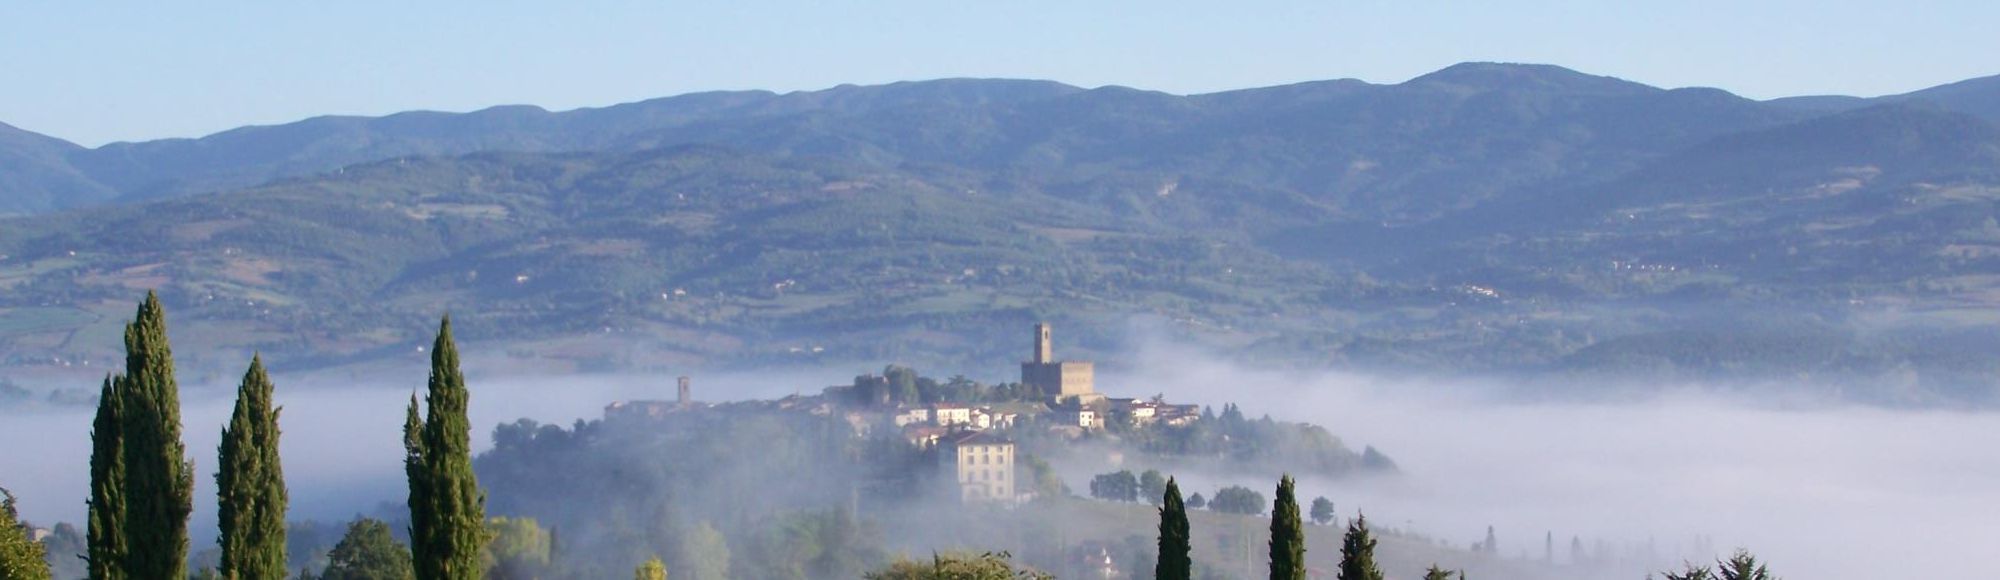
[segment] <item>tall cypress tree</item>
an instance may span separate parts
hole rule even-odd
[[[121,390],[114,386],[124,380],[107,376],[102,387],[92,430],[91,485],[87,519],[87,549],[88,579],[93,580],[124,580],[130,576],[125,573],[125,483],[123,459],[123,408]]]
[[[219,469],[216,473],[221,556],[220,576],[234,580],[283,579],[287,576],[285,516],[288,500],[279,453],[278,409],[273,407],[273,386],[261,362],[261,356],[255,356],[241,383],[230,423],[223,431],[219,451]]]
[[[1360,515],[1349,526],[1343,541],[1342,554],[1337,579],[1342,580],[1383,580],[1384,576],[1374,561],[1374,550],[1377,544],[1367,526],[1365,515]]]
[[[123,450],[126,554],[124,572],[132,578],[184,578],[187,574],[186,559],[189,547],[187,521],[192,508],[193,468],[186,458],[182,440],[178,391],[167,334],[164,310],[156,294],[149,292],[125,334],[127,354],[124,380],[114,386],[122,398]]]
[[[1295,497],[1295,481],[1288,475],[1284,475],[1278,485],[1272,512],[1269,547],[1270,573],[1271,580],[1305,580],[1307,576],[1305,560],[1305,544],[1303,524],[1300,518],[1299,507]]]
[[[1189,523],[1181,493],[1174,478],[1169,477],[1166,483],[1162,505],[1159,509],[1160,518],[1158,544],[1158,558],[1155,568],[1155,580],[1190,580],[1192,576],[1191,541]]]
[[[414,398],[405,425],[406,465],[410,488],[412,550],[417,580],[477,580],[481,574],[481,551],[488,538],[485,526],[484,497],[472,468],[469,420],[467,416],[469,397],[446,316],[432,348],[432,363],[426,399],[426,414],[419,425]]]
[[[409,491],[407,500],[410,512],[410,548],[413,570],[415,562],[425,560],[429,557],[428,536],[419,533],[418,529],[431,530],[434,517],[431,499],[431,480],[424,452],[423,423],[417,396],[413,393],[408,406],[404,428],[404,440],[406,452],[405,465]]]

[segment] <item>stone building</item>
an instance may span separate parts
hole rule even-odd
[[[1103,396],[1094,391],[1094,364],[1087,361],[1058,361],[1054,359],[1052,345],[1052,331],[1047,323],[1035,325],[1035,338],[1032,359],[1021,364],[1021,383],[1047,393],[1052,393],[1056,403],[1074,403],[1089,404],[1102,400]]]
[[[1017,500],[1015,469],[1015,444],[1010,440],[985,432],[958,432],[940,439],[938,448],[941,465],[952,477],[956,485],[957,497],[964,502],[1012,502]]]

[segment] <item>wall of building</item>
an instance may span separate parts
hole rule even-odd
[[[956,477],[963,501],[1011,501],[1015,498],[1014,445],[1010,444],[957,445],[954,456]]]

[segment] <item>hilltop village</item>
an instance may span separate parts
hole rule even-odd
[[[1148,399],[1111,397],[1097,391],[1093,362],[1058,360],[1054,355],[1052,328],[1046,323],[1035,325],[1032,356],[1021,364],[1019,383],[988,387],[960,379],[945,383],[919,376],[911,369],[892,366],[880,374],[859,375],[853,384],[826,387],[819,395],[794,395],[775,400],[711,404],[694,401],[691,377],[679,376],[676,399],[618,401],[605,406],[604,418],[607,423],[661,422],[686,413],[796,413],[833,418],[846,424],[857,438],[885,437],[892,434],[916,448],[934,452],[942,472],[957,484],[959,500],[970,502],[1018,502],[1035,495],[1018,482],[1016,463],[1019,452],[1014,434],[1073,441],[1115,429],[1142,429],[1156,426],[1187,427],[1203,418],[1202,406],[1169,404],[1162,396]]]

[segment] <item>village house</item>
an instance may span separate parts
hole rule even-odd
[[[1011,440],[988,433],[974,431],[956,433],[942,439],[938,448],[941,465],[956,484],[959,499],[966,503],[987,502],[1017,502],[1015,468],[1015,444]]]
[[[902,432],[905,439],[911,444],[918,447],[930,447],[938,444],[942,437],[953,432],[947,428],[924,424],[912,424],[902,428]]]
[[[1098,412],[1092,409],[1084,407],[1077,407],[1068,409],[1059,409],[1050,414],[1055,420],[1055,424],[1061,426],[1075,427],[1083,429],[1099,429],[1103,427],[1102,418]]]
[[[892,416],[891,422],[899,428],[911,425],[926,425],[931,423],[931,409],[923,407],[911,407],[897,410]]]
[[[1164,405],[1158,401],[1129,398],[1113,398],[1108,400],[1111,412],[1134,425],[1148,425],[1158,418],[1160,408]]]
[[[1182,427],[1193,423],[1201,418],[1201,407],[1197,405],[1163,405],[1159,408],[1158,420],[1170,426]]]
[[[946,427],[958,425],[969,425],[973,423],[972,415],[973,409],[967,406],[951,404],[937,404],[932,407],[931,414],[935,425]]]

